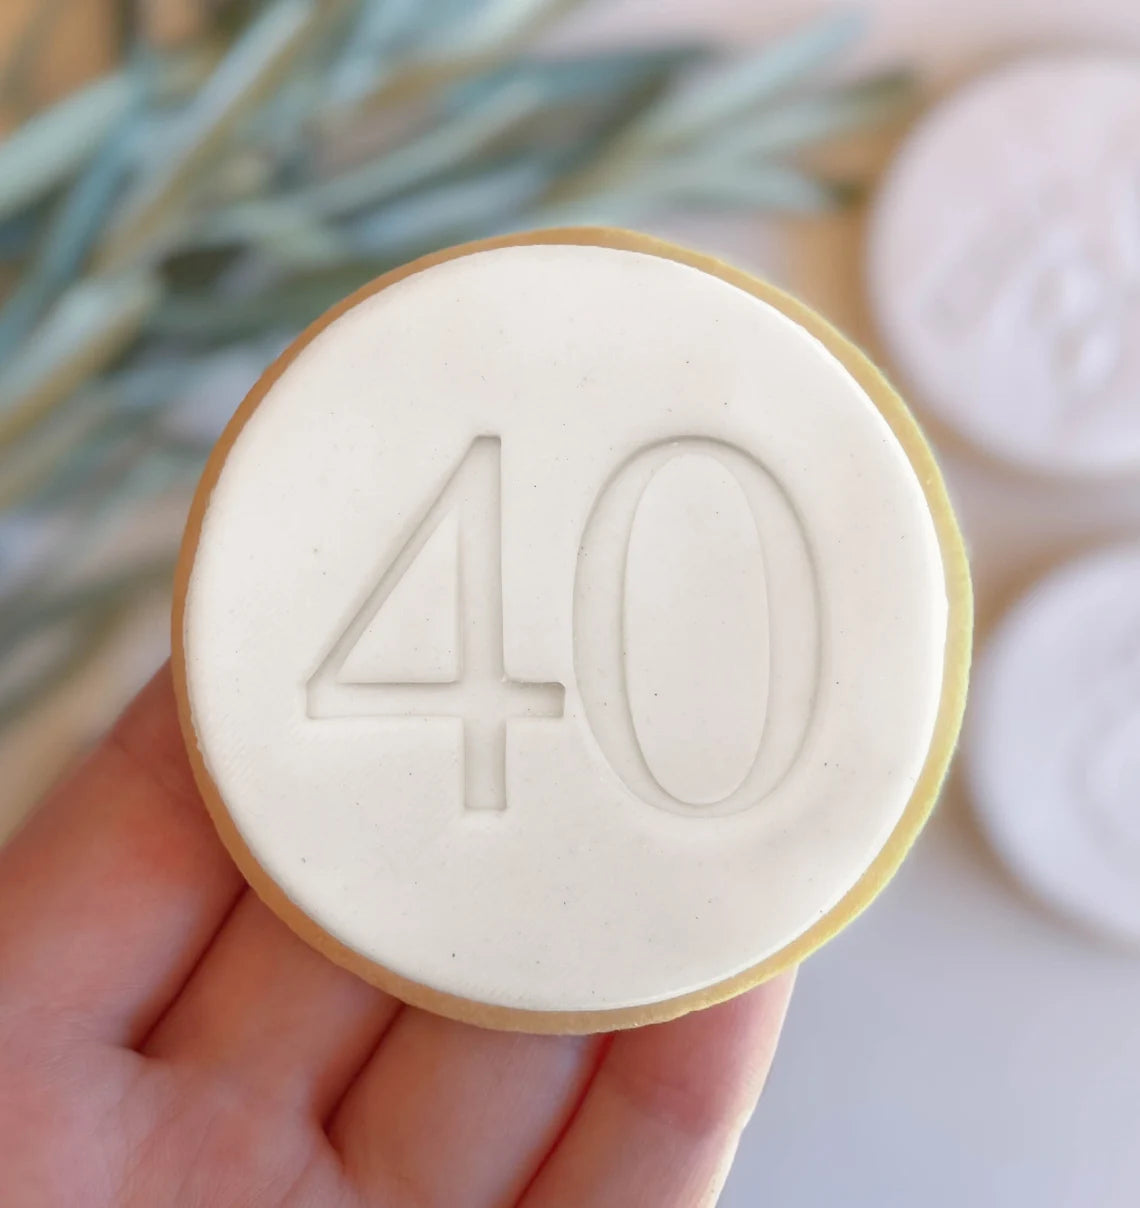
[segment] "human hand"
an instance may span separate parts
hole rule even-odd
[[[302,943],[247,889],[217,838],[195,790],[177,726],[169,673],[164,671],[146,688],[102,746],[53,794],[0,855],[0,1201],[8,1208],[196,1208],[272,1206],[439,1208],[690,1208],[713,1203],[771,1061],[792,981],[781,978],[717,1007],[668,1023],[606,1037],[532,1036],[484,1031],[410,1008],[332,964]]]

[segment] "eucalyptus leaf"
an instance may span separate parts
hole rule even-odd
[[[18,485],[21,489],[14,506],[23,514],[61,508],[85,506],[120,480],[139,456],[150,451],[155,442],[146,440],[154,428],[154,417],[146,412],[109,410],[99,417],[92,413],[69,409],[69,415],[92,419],[84,438],[60,450],[57,457],[30,481],[13,483],[0,473],[0,491],[6,493]]]
[[[713,159],[747,159],[783,154],[897,117],[914,95],[914,82],[909,73],[893,71],[776,105],[706,143],[704,154]]]
[[[542,103],[541,89],[534,82],[519,79],[495,91],[483,101],[383,156],[374,163],[340,175],[306,190],[294,200],[305,211],[325,217],[344,215],[413,187],[478,155],[487,145],[534,112]]]
[[[417,137],[390,149],[375,160],[290,195],[256,202],[213,215],[190,236],[189,244],[215,244],[231,238],[252,239],[258,225],[307,231],[312,220],[340,217],[420,186],[472,159],[535,116],[567,105],[572,99],[589,97],[596,108],[612,104],[616,94],[628,93],[665,78],[693,56],[690,49],[618,53],[549,61],[533,60],[511,71],[499,71],[460,87],[446,103],[447,116]]]
[[[559,178],[595,163],[608,161],[607,147],[618,145],[623,135],[684,70],[701,56],[700,48],[674,47],[658,51],[578,56],[556,60],[531,61],[522,77],[532,76],[541,92],[541,105],[491,148],[558,159]]]
[[[273,330],[297,331],[365,283],[395,266],[391,258],[374,259],[358,258],[343,265],[295,274],[284,281],[251,297],[221,298],[209,291],[168,299],[151,314],[147,327],[151,335],[179,340],[187,346],[214,347],[246,340]]]
[[[634,225],[654,215],[671,210],[737,210],[751,208],[777,213],[806,215],[824,213],[851,202],[856,192],[848,182],[823,180],[790,165],[774,163],[751,165],[716,165],[697,158],[667,163],[638,177],[636,181],[619,184],[610,189],[544,205],[528,217],[526,226],[541,227],[572,225]]]
[[[322,12],[314,0],[276,0],[257,18],[232,47],[171,132],[165,155],[157,160],[125,200],[100,249],[98,265],[103,271],[122,266],[148,249],[170,215],[183,201],[197,174],[221,148],[239,120],[276,85],[316,31]]]
[[[665,98],[645,116],[634,133],[637,143],[644,147],[675,147],[691,141],[756,109],[831,60],[855,39],[864,25],[861,16],[851,11],[840,11],[738,60],[712,70],[703,78]]]
[[[26,210],[16,215],[0,221],[0,262],[9,263],[18,262],[28,259],[29,249],[34,244],[43,225],[40,214]]]
[[[115,501],[119,506],[137,503],[199,473],[209,446],[179,438],[169,438],[155,428],[153,417],[135,412],[109,416],[86,444],[74,447],[20,502],[21,513],[85,509]]]
[[[281,83],[260,107],[253,110],[242,124],[241,137],[246,144],[270,153],[283,165],[296,165],[307,152],[315,135],[319,132],[322,116],[328,105],[330,71],[350,34],[351,23],[360,8],[359,0],[326,0],[319,19],[306,43],[305,49]]]
[[[93,479],[120,454],[125,464],[152,451],[198,465],[230,415],[280,348],[281,342],[262,340],[205,356],[161,350],[84,388],[53,413],[50,420],[37,424],[0,453],[0,511],[57,507],[90,488]]]
[[[78,90],[31,119],[0,143],[0,221],[18,212],[80,169],[97,151],[110,129],[122,118],[132,101],[133,84],[125,73],[116,73]]]
[[[25,593],[20,592],[13,598],[0,600],[0,652],[10,651],[18,642],[37,632],[55,627],[104,604],[121,600],[125,589],[134,589],[142,579],[150,583],[171,569],[171,559],[164,558],[147,561],[139,565],[72,586],[52,591],[39,601],[35,609],[28,608]]]
[[[447,59],[463,56],[480,56],[510,46],[518,39],[572,6],[578,0],[436,0],[435,4],[423,6],[427,17],[420,30],[421,42],[425,48],[424,58]]]
[[[217,213],[204,216],[178,244],[176,252],[184,260],[186,256],[242,247],[244,254],[235,260],[239,266],[248,267],[252,257],[261,257],[263,270],[315,267],[341,262],[353,255],[352,241],[343,230],[325,222],[291,199],[284,198],[233,205]]]
[[[549,200],[552,205],[572,208],[592,197],[620,193],[668,157],[705,146],[710,138],[722,137],[756,119],[775,98],[835,57],[858,33],[862,22],[851,12],[839,12],[750,55],[705,73],[701,80],[669,92],[618,133],[587,165],[559,181]]]
[[[134,338],[159,297],[160,286],[152,274],[144,272],[81,280],[67,291],[20,350],[0,372],[0,448],[48,414],[85,381],[108,365]]]
[[[170,468],[158,458],[125,459],[122,469],[105,480],[100,490],[85,498],[82,506],[58,513],[15,512],[11,520],[23,530],[38,528],[40,532],[40,550],[39,567],[23,577],[15,592],[0,598],[0,618],[9,616],[22,600],[34,600],[49,593],[61,582],[72,582],[92,566],[91,549],[111,549],[117,533],[132,522],[139,505],[164,492],[170,484]],[[43,536],[50,538],[45,552]],[[57,540],[50,542],[53,527]]]
[[[766,163],[743,169],[714,171],[706,163],[696,162],[690,165],[682,165],[656,179],[648,193],[662,203],[706,209],[737,209],[750,207],[776,212],[807,214],[827,212],[850,202],[855,194],[851,185],[818,178],[790,165]]]
[[[293,70],[277,89],[272,97],[241,124],[241,142],[248,147],[258,147],[267,158],[279,159],[286,152],[295,152],[302,143],[308,121],[323,99],[324,83],[321,73],[313,63],[307,63]]]
[[[290,214],[285,216],[286,220],[257,231],[250,240],[251,247],[262,260],[261,271],[272,273],[282,271],[301,270],[342,263],[355,254],[351,235],[347,232],[301,218],[293,222],[297,216]]]
[[[207,371],[209,361],[200,356],[159,347],[142,352],[128,365],[102,377],[90,389],[93,395],[102,397],[108,401],[111,409],[127,412],[159,413],[178,399],[195,377]],[[93,399],[76,399],[75,406],[97,406]]]
[[[551,177],[550,165],[537,160],[524,160],[473,173],[419,192],[415,197],[393,203],[350,225],[348,233],[354,245],[367,255],[402,258],[457,238],[478,235],[496,229],[541,196]]]
[[[634,186],[615,186],[611,188],[603,188],[566,199],[543,201],[531,210],[519,216],[519,221],[503,228],[502,234],[511,229],[532,230],[573,226],[635,226],[649,216],[671,204],[649,191],[644,191]]]
[[[372,91],[387,73],[385,69],[414,36],[420,15],[425,7],[420,0],[365,0],[340,54],[328,74],[326,103],[329,109],[351,105]]]
[[[357,98],[357,107],[369,107],[385,102],[394,104],[438,90],[474,74],[510,54],[531,34],[583,0],[457,0],[462,7],[480,10],[467,19],[448,23],[446,29],[441,28],[448,7],[442,2],[420,5],[424,24],[417,27],[417,40],[402,52],[399,62],[381,66],[372,90]]]
[[[892,115],[908,96],[898,73],[831,87],[806,86],[854,34],[858,22],[841,13],[752,54],[728,61],[687,45],[519,56],[518,45],[575,0],[218,0],[208,6],[200,36],[176,50],[160,50],[131,33],[128,66],[35,117],[0,145],[0,255],[7,279],[22,274],[0,311],[0,512],[0,543],[8,552],[0,589],[0,649],[16,640],[21,653],[6,685],[0,673],[0,725],[73,668],[154,581],[145,565],[83,587],[74,581],[139,513],[162,497],[178,498],[245,389],[290,335],[380,273],[446,243],[528,227],[584,221],[636,224],[662,208],[728,208],[811,214],[849,200],[854,189],[790,161],[801,149]],[[134,5],[118,0],[120,11],[133,21]]]
[[[605,102],[614,96],[637,90],[650,81],[663,81],[708,56],[707,47],[680,45],[655,48],[582,53],[571,55],[521,58],[477,75],[454,86],[443,101],[445,109],[460,112],[483,102],[488,95],[523,80],[531,84],[540,92],[543,109],[557,109],[584,99]]]
[[[131,162],[132,111],[127,112],[121,122],[63,200],[40,241],[39,252],[17,288],[0,309],[0,365],[10,356],[48,306],[79,270],[102,229],[106,218],[118,196]]]
[[[238,245],[254,247],[283,238],[298,237],[307,242],[318,236],[327,234],[332,239],[332,232],[312,211],[290,196],[235,203],[203,214],[177,242],[171,253],[181,255],[189,252],[232,247]]]
[[[147,561],[97,581],[0,609],[0,729],[31,709],[49,693],[70,679],[102,646],[137,599],[168,581],[173,568],[172,559],[162,558]]]
[[[51,693],[69,681],[106,643],[118,614],[118,606],[93,604],[83,600],[73,605],[74,613],[58,619],[45,618],[13,631],[14,636],[8,648],[0,647],[0,730],[32,710]]]
[[[89,391],[83,407],[70,406],[60,408],[51,422],[41,422],[25,432],[0,455],[0,513],[4,513],[25,503],[52,478],[76,448],[83,447],[95,434],[110,412],[111,403],[104,391]]]

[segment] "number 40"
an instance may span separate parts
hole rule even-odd
[[[684,437],[647,446],[630,457],[606,483],[586,524],[579,551],[574,614],[575,679],[585,713],[598,744],[616,774],[643,802],[675,812],[698,814],[734,812],[762,799],[788,773],[808,728],[818,672],[819,640],[817,593],[811,559],[800,521],[782,489],[759,462],[736,446],[710,438]],[[707,455],[729,469],[742,489],[764,541],[770,654],[765,719],[752,764],[738,786],[720,801],[698,803],[681,800],[662,787],[647,764],[638,741],[625,683],[622,615],[626,549],[637,503],[650,480],[665,463],[682,454]],[[563,683],[513,680],[505,671],[503,622],[501,440],[484,435],[474,440],[306,685],[309,717],[453,717],[463,720],[464,805],[471,810],[502,810],[507,805],[506,734],[508,720],[515,717],[562,718],[566,707]],[[442,522],[450,515],[458,516],[459,674],[448,681],[349,681],[342,675],[346,659]],[[772,569],[781,571],[780,585],[772,583]]]

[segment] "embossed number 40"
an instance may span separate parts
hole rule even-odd
[[[703,437],[685,437],[645,447],[625,462],[600,494],[582,537],[576,582],[574,638],[577,687],[594,736],[616,774],[642,801],[674,812],[703,814],[733,812],[756,802],[768,793],[789,769],[805,735],[818,669],[818,609],[810,555],[796,513],[772,477],[758,461],[736,446]],[[791,590],[768,592],[768,626],[782,631],[780,646],[772,644],[764,732],[758,739],[754,762],[736,789],[717,802],[679,800],[658,783],[640,750],[629,706],[613,709],[625,694],[621,613],[624,554],[613,556],[613,532],[629,532],[637,502],[652,477],[668,461],[685,454],[707,455],[731,471],[744,493],[765,543],[765,564],[780,567]],[[502,545],[501,440],[487,435],[475,439],[307,684],[308,712],[314,718],[379,717],[456,717],[463,721],[465,808],[498,811],[506,806],[506,727],[510,717],[563,717],[566,687],[560,683],[509,679],[504,664]],[[458,674],[439,680],[385,680],[346,673],[346,663],[367,630],[445,520],[458,518]]]

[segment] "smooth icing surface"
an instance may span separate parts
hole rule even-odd
[[[1064,567],[1033,589],[1010,613],[989,644],[979,666],[967,744],[968,768],[980,817],[996,846],[1016,875],[1061,910],[1110,935],[1140,943],[1140,545],[1101,552]]]
[[[892,355],[917,397],[949,425],[997,455],[1050,471],[1088,473],[1116,471],[1140,465],[1140,224],[1140,59],[1086,55],[1025,62],[983,79],[942,103],[911,135],[888,174],[875,206],[870,229],[868,272],[874,308]]]
[[[242,839],[269,877],[327,934],[400,977],[467,1000],[532,1011],[595,1011],[661,1002],[728,979],[779,951],[825,916],[863,876],[899,823],[930,750],[942,696],[948,619],[946,571],[926,495],[898,440],[860,384],[818,340],[774,307],[717,276],[671,259],[612,247],[537,243],[473,252],[421,270],[358,302],[299,351],[237,434],[206,505],[183,609],[184,674],[194,730],[207,771]]]

